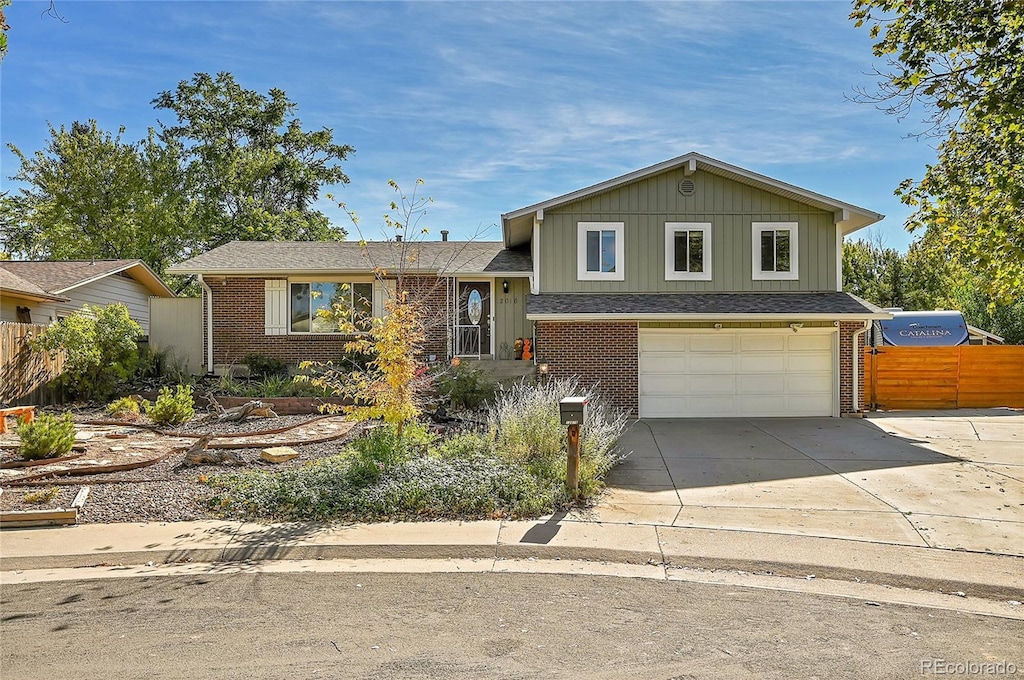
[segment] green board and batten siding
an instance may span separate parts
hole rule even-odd
[[[696,186],[693,196],[683,196],[678,190],[678,183],[686,176],[679,169],[635,182],[604,193],[546,211],[540,231],[541,243],[540,282],[542,293],[578,292],[831,291],[836,290],[836,231],[834,214],[703,171],[690,176]],[[624,222],[625,281],[577,281],[577,224],[581,222]],[[711,222],[712,281],[665,281],[665,222]],[[799,281],[756,281],[752,279],[752,222],[797,222],[798,226]]]
[[[532,323],[526,320],[526,297],[530,294],[529,278],[495,278],[494,283],[494,303],[495,359],[513,359],[511,353],[515,338],[532,338]],[[503,293],[502,286],[503,279],[509,281],[509,293]],[[503,344],[508,348],[509,356],[503,356]]]

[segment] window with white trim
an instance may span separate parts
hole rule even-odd
[[[665,280],[688,280],[711,281],[711,223],[702,223],[667,222],[665,232]]]
[[[754,222],[752,226],[752,279],[757,280],[798,280],[798,226],[796,222]]]
[[[578,280],[624,280],[624,222],[579,222],[578,227]]]
[[[373,282],[333,281],[289,281],[289,333],[340,333],[339,320],[326,314],[332,310],[341,310],[349,315],[349,319],[359,327],[373,316]]]

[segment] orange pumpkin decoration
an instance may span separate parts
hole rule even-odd
[[[533,355],[531,350],[532,342],[530,339],[524,339],[523,343],[523,347],[522,360],[528,360],[532,359]]]

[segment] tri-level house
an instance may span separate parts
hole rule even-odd
[[[842,237],[880,220],[884,216],[693,152],[622,176],[502,215],[503,242],[268,243],[235,241],[171,268],[171,273],[200,275],[205,287],[206,361],[210,371],[255,352],[288,361],[337,359],[345,342],[335,326],[317,317],[317,309],[340,296],[367,314],[382,315],[386,296],[395,294],[394,271],[404,269],[404,288],[430,311],[426,357],[439,361],[458,356],[488,360],[514,360],[519,339],[532,342],[532,360],[550,377],[576,375],[584,383],[598,383],[612,401],[642,417],[833,416],[856,411],[862,401],[861,361],[864,334],[873,320],[890,318],[884,311],[842,291]]]

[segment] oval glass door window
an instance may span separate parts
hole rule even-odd
[[[468,314],[470,322],[475,325],[479,324],[482,313],[482,298],[478,289],[473,289],[470,293],[468,299]]]

